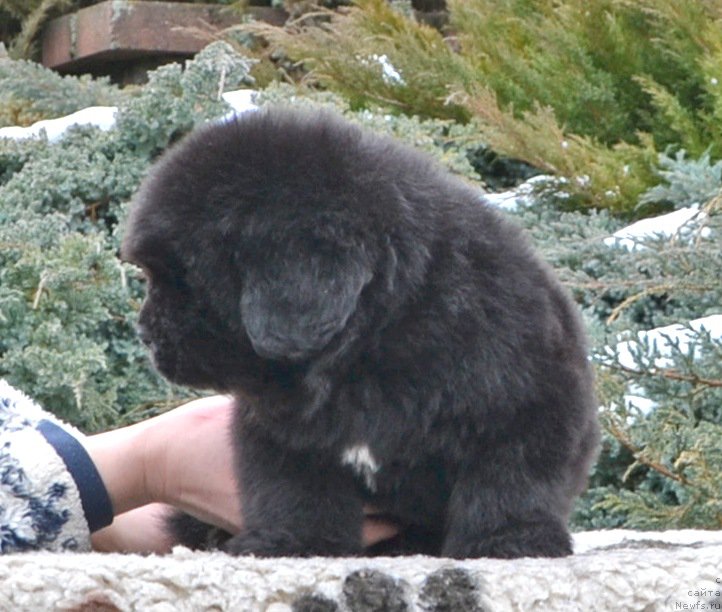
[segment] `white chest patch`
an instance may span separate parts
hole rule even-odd
[[[344,450],[341,456],[341,460],[342,464],[350,466],[357,475],[362,478],[369,490],[376,491],[376,485],[375,476],[380,467],[373,456],[368,446],[364,444],[359,444],[350,447]]]

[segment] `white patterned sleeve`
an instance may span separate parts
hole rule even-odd
[[[30,399],[4,381],[0,379],[0,554],[32,550],[81,551],[90,550],[90,533],[112,522],[113,512],[107,492],[93,463],[82,445],[83,434],[43,410]]]

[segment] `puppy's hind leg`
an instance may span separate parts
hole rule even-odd
[[[485,557],[504,558],[533,557],[560,557],[572,554],[571,536],[566,526],[566,510],[569,502],[558,486],[552,483],[531,480],[528,474],[500,469],[495,472],[487,466],[462,472],[453,489],[448,511],[445,537],[441,555],[460,559]]]

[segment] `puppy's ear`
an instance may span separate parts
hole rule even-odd
[[[298,257],[266,262],[261,268],[250,270],[246,275],[241,298],[242,319],[247,333],[256,352],[262,357],[271,359],[300,360],[323,348],[344,326],[356,308],[362,290],[372,277],[371,268],[348,252],[331,255],[323,253],[305,257],[299,253]]]

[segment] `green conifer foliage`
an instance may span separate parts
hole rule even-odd
[[[173,140],[203,121],[221,116],[229,110],[219,95],[226,89],[234,89],[246,82],[252,61],[232,50],[226,43],[214,43],[185,67],[161,67],[137,96],[121,96],[116,127],[106,132],[87,127],[73,128],[56,143],[42,138],[24,141],[0,139],[0,375],[25,391],[47,408],[89,431],[118,424],[179,401],[188,392],[172,388],[154,373],[135,335],[134,324],[143,289],[134,269],[117,261],[119,237],[128,201],[153,158]],[[86,80],[57,80],[36,68],[44,83],[60,85],[56,91],[83,85]],[[25,62],[7,62],[7,70],[27,74]]]
[[[382,105],[407,115],[468,120],[470,114],[460,104],[444,104],[454,91],[453,85],[463,79],[464,64],[448,45],[437,30],[414,21],[406,12],[383,0],[362,0],[357,7],[341,12],[326,11],[324,20],[314,17],[290,22],[285,30],[260,23],[247,28],[271,41],[274,52],[287,53],[295,60],[303,62],[310,71],[307,80],[320,83],[341,93],[354,108]],[[398,71],[398,79],[384,71],[384,60]]]
[[[708,149],[713,159],[721,157],[722,73],[722,1],[670,0],[561,0],[449,0],[450,23],[446,37],[382,0],[358,0],[352,9],[330,15],[328,23],[302,19],[283,30],[264,26],[255,28],[281,50],[308,66],[310,79],[341,92],[357,106],[377,103],[406,114],[475,121],[488,144],[499,152],[524,161],[569,180],[569,186],[587,206],[634,213],[639,196],[660,180],[651,169],[659,151],[684,149],[696,159]],[[401,78],[389,78],[378,59],[385,58]]]

